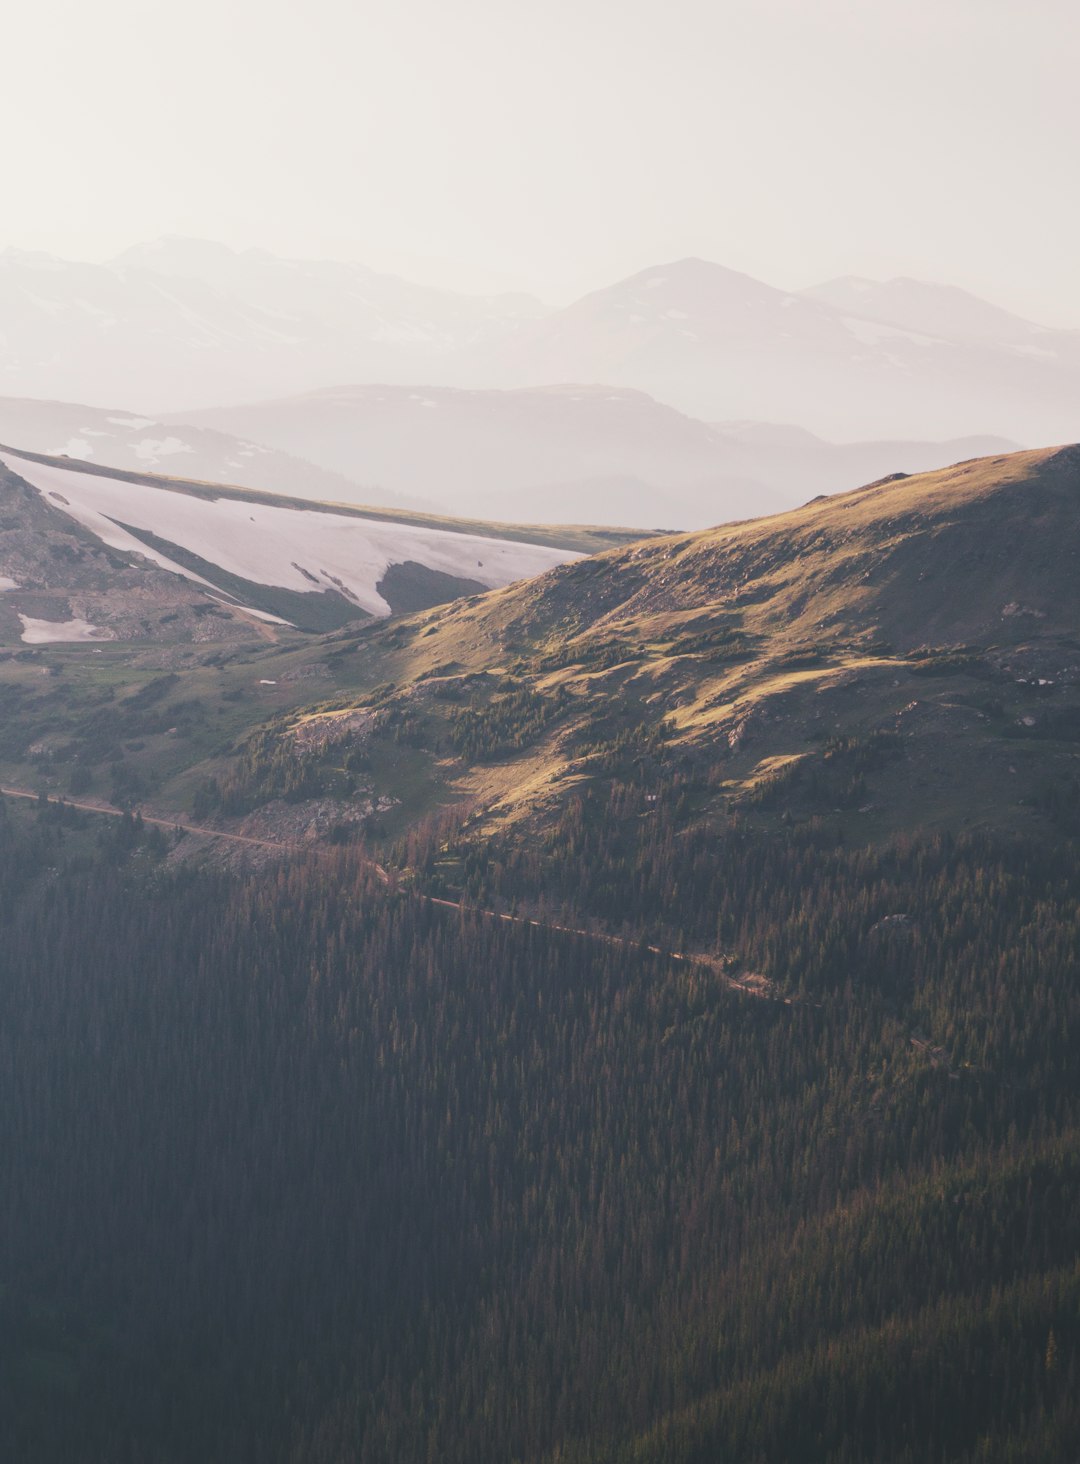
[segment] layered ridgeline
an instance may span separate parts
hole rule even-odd
[[[166,826],[12,799],[0,821],[0,1142],[9,1202],[0,1214],[0,1442],[12,1458],[278,1464],[698,1464],[801,1460],[811,1464],[1054,1464],[1080,1455],[1080,1082],[1077,1071],[1080,839],[1080,451],[1019,454],[868,488],[770,520],[637,543],[413,616],[206,652],[163,673],[161,646],[28,646],[0,664],[3,781],[139,802]],[[214,840],[168,832],[171,816],[195,806],[202,826],[247,835],[266,870],[198,870]],[[298,859],[294,846],[323,820],[331,834]]]
[[[708,261],[690,258],[659,263],[554,310],[522,296],[473,297],[419,286],[351,264],[283,259],[259,250],[236,251],[201,240],[163,239],[96,266],[14,251],[0,252],[0,379],[6,394],[81,402],[154,416],[359,383],[532,388],[570,382],[636,389],[701,420],[787,422],[839,441],[912,437],[934,440],[992,432],[1029,444],[1074,438],[1080,363],[1080,332],[1037,326],[958,289],[910,280],[843,280],[795,293]]]
[[[1017,444],[987,436],[940,441],[827,442],[800,428],[766,423],[716,423],[691,417],[638,390],[577,384],[512,390],[465,390],[442,387],[344,386],[295,397],[187,413],[188,423],[253,440],[401,496],[426,499],[443,510],[489,517],[636,524],[643,528],[696,528],[791,508],[820,492],[848,490],[888,473],[939,468],[960,459],[1009,449]]]
[[[354,620],[411,610],[530,576],[594,546],[630,537],[615,531],[536,529],[444,519],[290,499],[231,486],[149,476],[5,449],[0,454],[0,488],[4,511],[0,556],[4,595],[0,602],[0,639],[28,642],[251,639],[254,623],[306,630],[324,629]]]

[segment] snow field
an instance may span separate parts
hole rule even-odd
[[[495,588],[535,575],[581,555],[551,547],[337,514],[264,505],[226,497],[210,500],[161,487],[148,487],[101,474],[80,472],[0,454],[5,466],[36,488],[50,506],[63,510],[111,547],[142,555],[160,567],[212,588],[211,581],[188,571],[125,531],[120,524],[154,533],[230,573],[255,582],[303,592],[338,590],[374,616],[390,615],[390,607],[375,588],[390,566],[414,560],[433,570]]]

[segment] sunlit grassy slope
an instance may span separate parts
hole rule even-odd
[[[340,662],[365,686],[391,681],[403,688],[382,699],[408,721],[412,741],[444,746],[466,716],[530,725],[486,740],[499,751],[474,757],[460,782],[499,818],[532,813],[610,763],[612,743],[656,736],[724,779],[723,803],[751,816],[836,814],[867,832],[917,819],[934,824],[1031,821],[1043,792],[1074,769],[1080,746],[1080,451],[1070,448],[978,460],[942,472],[883,483],[770,519],[653,540],[562,568],[534,581],[336,642]],[[834,745],[846,738],[874,749],[849,755]],[[844,761],[861,765],[850,777],[834,773]],[[510,706],[525,693],[530,711]]]

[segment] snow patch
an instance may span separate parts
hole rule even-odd
[[[24,627],[21,638],[27,644],[44,644],[66,642],[82,642],[111,640],[115,638],[111,632],[99,628],[80,618],[75,618],[65,622],[52,622],[19,614]]]
[[[5,592],[15,590],[19,588],[19,582],[8,576],[0,575],[0,592]]]
[[[154,425],[153,419],[137,417],[110,416],[105,419],[111,424],[133,430],[141,430]]]

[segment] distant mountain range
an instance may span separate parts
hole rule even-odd
[[[848,280],[801,293],[788,293],[707,261],[688,259],[643,271],[527,326],[488,350],[486,372],[517,384],[578,380],[637,387],[672,405],[705,419],[742,418],[792,422],[831,438],[942,437],[990,432],[1028,441],[1069,441],[1080,429],[1080,332],[1040,329],[960,291],[897,280],[887,285]]]
[[[637,389],[705,421],[743,419],[788,422],[836,440],[936,438],[990,434],[1028,442],[1072,440],[1080,429],[1080,332],[1041,328],[958,289],[910,280],[841,279],[795,294],[695,258],[657,265],[554,311],[525,295],[474,297],[417,285],[352,264],[282,259],[261,250],[236,251],[203,241],[170,238],[136,247],[99,266],[10,251],[0,255],[0,390],[12,395],[74,400],[157,415],[359,383],[497,388],[579,383]]]
[[[121,400],[140,413],[187,405],[245,400],[259,395],[359,379],[421,380],[440,374],[432,364],[456,357],[544,313],[540,303],[522,296],[470,297],[420,286],[352,264],[286,260],[255,249],[240,253],[205,241],[168,238],[128,250],[105,264],[74,263],[43,254],[8,250],[0,255],[0,390],[16,395],[78,400],[105,407]]]

